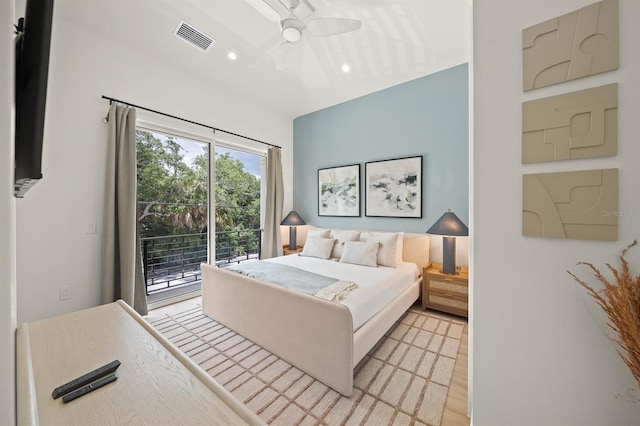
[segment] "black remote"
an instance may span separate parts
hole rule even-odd
[[[121,364],[119,360],[115,360],[111,362],[75,379],[54,389],[51,396],[55,399],[66,394],[82,387],[96,380],[116,371]]]
[[[90,392],[116,380],[117,378],[116,374],[111,374],[94,382],[87,385],[65,395],[62,398],[63,403],[67,403]]]

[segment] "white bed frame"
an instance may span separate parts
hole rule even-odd
[[[353,391],[353,376],[354,368],[389,329],[414,303],[419,298],[421,277],[354,333],[351,313],[346,306],[301,293],[207,264],[202,264],[202,300],[204,313],[234,331],[266,349],[345,396],[350,396]],[[425,234],[408,234],[404,233],[403,260],[416,263],[422,271],[429,259],[429,237]]]

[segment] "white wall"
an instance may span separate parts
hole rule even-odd
[[[81,25],[64,20],[65,8],[72,7],[75,2],[57,2],[54,16],[44,148],[43,177],[17,204],[17,247],[18,321],[30,321],[97,305],[100,301],[101,263],[107,127],[101,120],[106,114],[110,103],[100,97],[106,95],[259,139],[277,142],[283,147],[283,162],[285,185],[290,188],[292,155],[292,125],[291,120],[226,93],[222,81],[219,87],[211,87],[181,72],[179,63],[159,62],[152,58],[89,32]],[[58,288],[71,285],[73,298],[59,302]],[[90,222],[98,223],[98,234],[86,234]],[[285,196],[285,210],[291,206],[291,189]],[[156,119],[152,115],[139,113],[147,119]]]
[[[637,44],[640,39],[640,1],[620,0],[620,70],[525,93],[522,89],[521,29],[591,4],[594,0],[475,0],[473,24],[474,134],[472,215],[473,347],[473,422],[474,426],[527,425],[631,425],[640,422],[640,402],[633,403],[617,396],[638,385],[617,354],[614,345],[605,337],[602,314],[565,271],[571,270],[593,283],[589,273],[575,264],[579,261],[592,262],[603,267],[606,261],[617,265],[616,257],[625,246],[640,236],[640,217],[620,216],[618,242],[609,242],[528,238],[521,237],[522,175],[526,173],[619,167],[619,209],[640,211],[640,148],[637,123],[640,115],[640,57]],[[529,165],[521,165],[521,102],[613,82],[619,83],[619,154],[614,157]],[[635,248],[628,256],[635,274],[640,273],[640,249]]]
[[[13,196],[13,127],[12,120],[13,98],[13,67],[14,61],[13,38],[13,27],[14,5],[13,1],[2,1],[0,5],[0,59],[3,64],[0,68],[0,425],[10,425],[15,423],[15,330],[16,326],[15,263],[15,204]]]

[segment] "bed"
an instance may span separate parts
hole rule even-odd
[[[341,301],[331,301],[292,290],[232,271],[202,263],[202,304],[204,313],[239,334],[261,346],[345,396],[350,396],[353,391],[353,373],[356,366],[392,326],[417,300],[420,292],[421,272],[429,259],[429,238],[426,234],[392,233],[334,230],[321,230],[338,237],[356,233],[359,241],[374,240],[376,235],[382,241],[394,234],[398,235],[396,267],[380,266],[375,268],[350,264],[347,269],[352,270],[346,280],[355,279],[358,286]],[[376,292],[387,296],[385,300],[370,295],[376,291],[367,286],[369,275],[377,270],[388,273],[392,268],[413,271],[408,283],[390,297],[388,289]],[[325,270],[333,272],[333,267],[342,263],[333,258],[325,260],[294,254],[268,260],[305,269],[310,264],[326,265]],[[367,293],[370,297],[363,300],[355,297],[359,293]],[[304,250],[317,238],[309,236]],[[336,238],[335,247],[341,247],[345,241]],[[347,242],[345,248],[358,243]]]

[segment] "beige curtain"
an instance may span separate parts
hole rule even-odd
[[[136,214],[136,112],[133,108],[113,103],[109,109],[108,118],[107,186],[106,191],[104,246],[104,268],[102,288],[102,303],[108,303],[121,299],[142,315],[147,315],[146,291],[143,274],[140,244]]]
[[[261,254],[261,258],[265,259],[274,257],[281,256],[283,250],[280,229],[280,224],[282,220],[282,214],[284,193],[283,184],[281,158],[281,150],[278,148],[270,148],[267,153],[267,173],[266,192],[265,215],[264,231]]]

